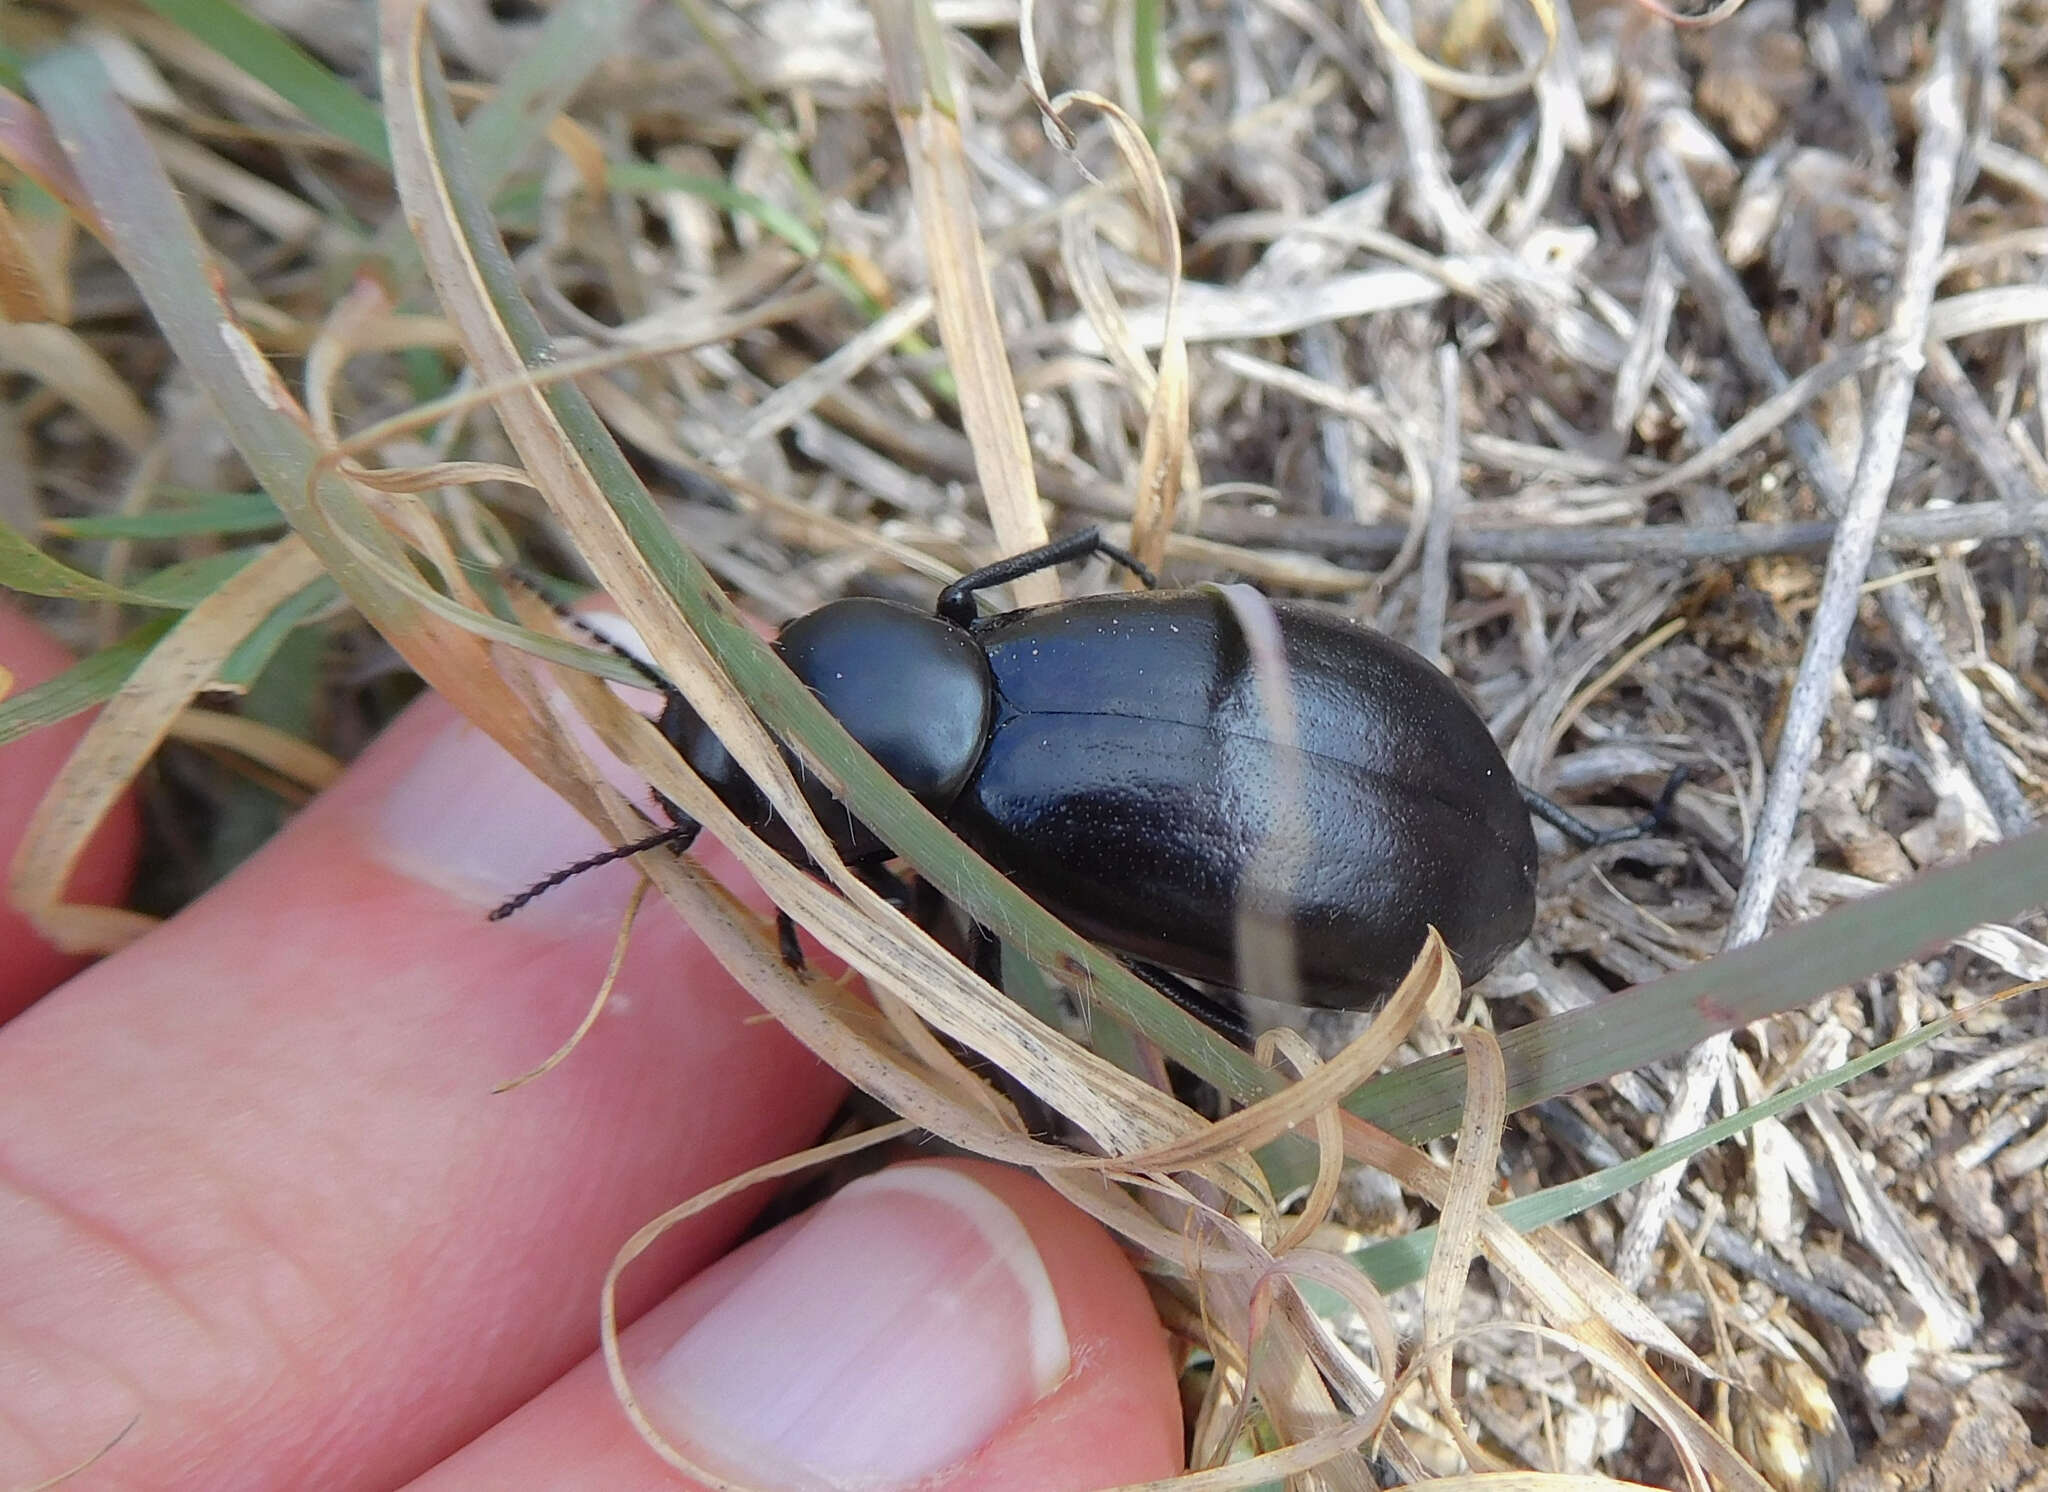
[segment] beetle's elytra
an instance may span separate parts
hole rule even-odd
[[[868,597],[836,601],[789,624],[776,644],[787,663],[874,758],[959,835],[1049,910],[1137,966],[1236,988],[1235,914],[1258,848],[1269,834],[1285,835],[1298,1000],[1339,1009],[1369,1006],[1405,974],[1431,925],[1441,933],[1467,981],[1480,977],[1531,930],[1537,853],[1525,797],[1483,722],[1454,684],[1412,651],[1379,634],[1295,602],[1274,602],[1296,717],[1293,745],[1280,745],[1261,701],[1250,652],[1228,603],[1208,590],[1111,594],[979,617],[973,592],[1099,550],[1144,571],[1089,530],[967,576],[944,591],[936,613]],[[801,853],[750,780],[680,696],[668,687],[662,730],[730,808],[789,854]],[[879,863],[890,852],[807,774],[799,775],[822,822],[850,863]],[[676,827],[588,863],[694,837],[696,825],[679,819]],[[499,909],[508,912],[580,867],[562,872]],[[1293,772],[1275,771],[1280,751],[1293,751]]]
[[[1297,714],[1294,745],[1277,744],[1237,621],[1219,595],[1193,591],[1093,597],[990,618],[972,629],[988,660],[997,705],[985,752],[949,815],[956,832],[1064,920],[1114,950],[1213,984],[1237,985],[1232,913],[1265,836],[1291,835],[1290,915],[1300,996],[1309,1003],[1352,1008],[1383,994],[1408,970],[1430,924],[1438,928],[1467,978],[1477,978],[1527,935],[1533,922],[1536,844],[1517,786],[1483,722],[1446,677],[1389,639],[1302,606],[1275,602]],[[1283,801],[1275,756],[1295,752],[1296,802]]]

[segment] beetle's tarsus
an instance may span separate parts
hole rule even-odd
[[[1668,826],[1677,791],[1690,776],[1690,767],[1680,764],[1668,777],[1650,813],[1632,825],[1603,829],[1594,827],[1554,801],[1526,785],[1521,786],[1522,795],[1531,812],[1585,848],[1603,847],[1647,837]]]
[[[641,839],[591,856],[554,872],[503,903],[488,914],[488,920],[495,922],[509,917],[543,894],[588,871],[657,848],[674,845],[679,853],[688,849],[701,828],[693,820],[681,819],[677,823]]]

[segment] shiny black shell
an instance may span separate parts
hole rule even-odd
[[[791,621],[774,644],[791,670],[884,769],[936,816],[945,819],[983,756],[995,708],[993,682],[984,652],[969,632],[930,613],[882,599],[849,596]],[[735,814],[786,856],[803,857],[802,844],[772,812],[763,794],[680,694],[670,694],[661,722],[664,735]],[[812,810],[842,856],[853,863],[887,858],[889,848],[835,798],[792,752],[784,754]]]
[[[1530,932],[1538,849],[1518,786],[1484,724],[1453,683],[1411,651],[1376,633],[1304,606],[1276,601],[1297,718],[1298,803],[1279,802],[1276,743],[1238,623],[1215,593],[1186,591],[1092,597],[980,619],[971,628],[994,682],[994,713],[977,767],[951,809],[950,826],[1041,903],[1104,946],[1197,979],[1237,988],[1234,914],[1261,836],[1278,827],[1296,860],[1290,915],[1302,1002],[1346,1009],[1371,1004],[1406,973],[1430,924],[1438,928],[1468,981],[1483,974]]]
[[[995,688],[984,652],[968,631],[925,612],[876,598],[850,597],[835,601],[788,624],[775,645],[792,671],[881,766],[936,816],[946,819],[982,758],[992,721]],[[843,855],[853,860],[884,855],[887,848],[807,771],[799,768],[799,781],[813,810]]]

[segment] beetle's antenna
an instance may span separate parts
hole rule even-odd
[[[674,846],[679,854],[690,847],[702,827],[679,812],[666,798],[656,793],[657,800],[674,822],[668,827],[625,845],[609,849],[557,870],[495,908],[487,917],[493,922],[506,919],[543,894],[588,871],[659,847]],[[681,699],[679,691],[655,666],[617,643],[582,616],[550,598],[531,575],[509,565],[500,572],[549,608],[558,619],[628,665],[668,702]]]
[[[1595,828],[1554,801],[1526,785],[1519,785],[1525,803],[1532,813],[1584,847],[1598,847],[1631,841],[1648,836],[1667,826],[1677,791],[1689,777],[1690,767],[1682,764],[1669,775],[1650,814],[1632,825],[1606,829]]]
[[[516,582],[550,610],[560,620],[600,647],[625,663],[666,699],[677,697],[679,693],[671,682],[647,660],[625,648],[592,624],[588,619],[549,597],[531,576],[509,565],[502,572],[504,576]]]
[[[700,831],[701,826],[693,820],[680,819],[677,823],[638,840],[593,855],[556,871],[506,901],[488,914],[488,920],[495,922],[509,917],[543,894],[590,870],[664,846],[675,846],[678,854],[688,849]]]
[[[572,612],[560,611],[559,615],[579,632],[627,664],[667,700],[680,697],[680,693],[673,684],[647,660],[630,651],[603,633],[585,618]]]
[[[1149,590],[1158,587],[1155,574],[1128,551],[1105,540],[1098,527],[1090,526],[1036,548],[971,571],[943,589],[937,604],[937,615],[962,626],[970,625],[976,614],[973,598],[976,592],[1100,553],[1136,576]]]

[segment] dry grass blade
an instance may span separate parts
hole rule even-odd
[[[620,1345],[617,1312],[617,1283],[626,1269],[664,1234],[686,1219],[756,1187],[885,1144],[912,1132],[915,1126],[899,1120],[764,1164],[675,1206],[643,1226],[619,1250],[608,1269],[603,1283],[601,1312],[601,1345],[613,1389],[644,1442],[667,1463],[700,1485],[724,1492],[752,1492],[746,1485],[728,1480],[694,1462],[650,1421],[634,1393]]]
[[[343,763],[334,756],[285,731],[260,720],[204,709],[186,708],[168,726],[167,736],[188,743],[222,748],[271,771],[309,794],[333,785],[343,773]]]
[[[67,260],[74,235],[69,217],[38,221],[0,202],[0,314],[15,323],[67,322],[71,315],[71,285]]]
[[[185,614],[91,725],[36,808],[11,865],[8,886],[11,899],[52,944],[72,952],[111,952],[156,926],[156,919],[120,908],[72,904],[62,899],[74,866],[107,814],[198,694],[215,686],[222,665],[255,626],[322,574],[318,559],[294,536],[280,541]]]
[[[57,141],[42,113],[13,92],[0,88],[0,145],[9,164],[63,205],[73,221],[104,241],[105,231],[85,189],[66,158],[65,150]]]
[[[643,880],[635,884],[621,918],[619,931],[604,975],[582,1019],[558,1048],[533,1068],[493,1086],[492,1092],[498,1094],[514,1091],[553,1070],[580,1045],[606,1007],[623,965],[633,929],[651,884]]]
[[[1297,1216],[1270,1246],[1277,1258],[1303,1245],[1327,1221],[1342,1181],[1343,1146],[1341,1125],[1335,1100],[1315,1113],[1313,1120],[1318,1156],[1316,1179]],[[1312,1047],[1294,1031],[1278,1028],[1260,1034],[1255,1054],[1269,1064],[1283,1054],[1299,1078],[1305,1078],[1323,1064]]]
[[[925,0],[875,0],[873,9],[884,56],[891,103],[905,153],[942,340],[959,393],[961,420],[972,442],[984,502],[1002,553],[1018,553],[1045,543],[1046,531],[1037,496],[1031,451],[988,278],[986,251],[980,234],[942,36]],[[1021,604],[1037,604],[1058,599],[1057,580],[1048,572],[1019,581],[1014,589]]]
[[[77,333],[63,326],[44,324],[0,325],[0,367],[32,376],[64,396],[132,454],[145,450],[155,437],[156,423],[114,369]]]
[[[1400,68],[1406,69],[1432,87],[1467,100],[1502,99],[1527,90],[1539,79],[1557,42],[1558,23],[1551,0],[1529,0],[1529,7],[1545,37],[1541,56],[1510,76],[1488,76],[1450,67],[1426,55],[1392,23],[1377,0],[1359,0],[1375,38]]]
[[[584,460],[563,431],[483,286],[483,274],[458,223],[434,147],[424,67],[423,7],[403,0],[386,0],[380,7],[385,87],[396,173],[402,191],[410,197],[427,261],[434,267],[442,298],[480,372],[494,387],[493,402],[537,489],[548,497],[623,614],[642,636],[664,672],[756,777],[787,822],[793,823],[820,864],[836,861],[759,722],[736,703],[700,642],[676,626],[666,596],[641,559]]]
[[[1458,1333],[1458,1317],[1472,1257],[1477,1251],[1480,1221],[1493,1186],[1506,1112],[1504,1068],[1498,1043],[1488,1031],[1476,1027],[1463,1034],[1468,1069],[1467,1104],[1439,1224],[1439,1240],[1424,1285],[1423,1365],[1443,1418],[1469,1466],[1487,1470],[1503,1470],[1501,1462],[1477,1443],[1464,1421],[1452,1383],[1447,1347]]]
[[[1048,117],[1066,128],[1066,113],[1077,107],[1095,109],[1107,124],[1110,138],[1136,191],[1166,282],[1156,371],[1133,334],[1111,285],[1096,242],[1091,213],[1079,210],[1061,219],[1062,262],[1084,313],[1128,388],[1148,413],[1137,472],[1130,546],[1141,562],[1159,569],[1183,493],[1199,494],[1200,478],[1188,437],[1188,353],[1179,328],[1180,242],[1169,186],[1141,126],[1112,101],[1084,90],[1040,101]],[[1189,519],[1199,521],[1198,504]]]
[[[26,1487],[23,1492],[50,1492],[70,1482],[97,1464],[122,1443],[140,1421],[139,1413],[121,1427],[108,1441],[79,1462],[48,1478]]]
[[[1568,1241],[1543,1231],[1524,1238],[1485,1208],[1477,1216],[1487,1259],[1529,1297],[1556,1332],[1596,1359],[1669,1436],[1691,1483],[1702,1490],[1712,1482],[1762,1492],[1762,1479],[1668,1386],[1652,1372],[1595,1301],[1589,1299],[1572,1277],[1584,1272],[1555,1262],[1574,1251]],[[1344,1118],[1347,1150],[1354,1160],[1378,1167],[1441,1208],[1449,1201],[1450,1176],[1434,1163],[1348,1115]],[[1691,1353],[1663,1332],[1681,1360],[1698,1363]]]
[[[1416,964],[1365,1031],[1341,1053],[1292,1085],[1174,1142],[1121,1157],[1122,1164],[1133,1170],[1160,1173],[1181,1169],[1199,1160],[1234,1149],[1258,1148],[1328,1109],[1380,1067],[1409,1034],[1421,1012],[1455,987],[1456,970],[1440,939],[1432,932]]]
[[[729,656],[761,655],[767,670],[755,682],[780,693],[779,707],[809,709],[816,730],[844,742],[844,732],[741,625],[724,597],[659,523],[643,490],[579,397],[518,386],[525,345],[544,360],[549,344],[514,287],[491,226],[465,224],[433,146],[437,132],[451,126],[428,98],[433,79],[423,63],[417,6],[385,6],[387,92],[395,163],[443,297],[482,373],[509,388],[496,401],[508,434],[553,510],[668,677],[755,780],[814,860],[831,875],[838,896],[819,900],[816,886],[796,887],[786,865],[762,871],[763,885],[789,884],[785,906],[811,905],[845,932],[847,904],[868,927],[890,928],[896,949],[916,947],[936,986],[963,991],[953,1011],[920,1010],[943,1029],[990,1021],[984,985],[959,978],[954,961],[938,955],[924,935],[844,868],[795,787],[787,766],[757,717],[741,704],[697,635],[679,624],[665,590],[634,543],[668,546],[673,582],[687,588],[696,625],[717,628]],[[1141,997],[1200,1047],[1216,1051],[1208,1070],[1242,1069],[1245,1085],[1264,1090],[1263,1075],[1165,1001],[1145,991]],[[1042,1063],[1058,1076],[1078,1060],[1079,1048],[1048,1047],[1044,1033],[1015,1021],[1002,1031],[1003,1045],[1066,1058]],[[865,972],[900,989],[902,978],[854,960]],[[612,491],[599,488],[592,461],[605,462]],[[562,425],[574,419],[583,435],[572,440]],[[1091,1087],[1084,1081],[1069,1091],[1085,1098]],[[636,762],[656,781],[663,769]],[[627,533],[628,513],[639,527]]]

